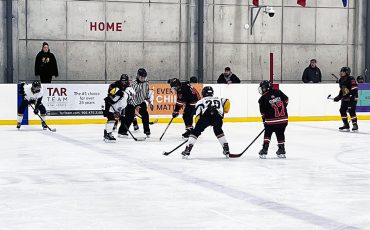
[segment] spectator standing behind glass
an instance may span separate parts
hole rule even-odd
[[[322,78],[320,69],[317,67],[317,63],[316,59],[312,59],[310,62],[310,64],[304,71],[302,77],[302,81],[305,83],[320,83]]]
[[[226,67],[225,70],[225,72],[220,75],[217,81],[217,83],[226,84],[236,83],[240,83],[240,79],[234,74],[231,71],[230,67]]]
[[[40,76],[41,83],[51,83],[52,77],[53,76],[58,77],[58,71],[57,62],[54,55],[50,51],[49,46],[47,42],[44,42],[42,46],[42,50],[37,54],[35,62],[35,74],[36,76]]]

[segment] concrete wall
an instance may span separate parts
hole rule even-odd
[[[59,82],[104,82],[117,79],[122,72],[134,76],[138,67],[146,67],[151,80],[165,80],[171,77],[189,78],[197,73],[196,32],[197,25],[195,0],[93,0],[89,1],[69,0],[19,0],[14,2],[14,81],[35,79],[34,73],[34,59],[43,41],[49,42],[51,50],[57,58],[59,69]],[[364,22],[365,16],[362,6],[366,0],[349,0],[349,7],[343,8],[340,0],[309,0],[306,8],[299,7],[294,0],[260,0],[262,5],[273,5],[277,13],[273,19],[262,13],[257,20],[252,34],[243,26],[250,23],[250,9],[252,0],[205,0],[205,76],[208,82],[215,81],[226,65],[244,81],[257,81],[269,78],[269,53],[273,52],[275,56],[274,66],[276,80],[300,80],[302,72],[311,58],[316,58],[323,74],[324,80],[331,80],[330,73],[338,73],[339,67],[347,65],[353,68],[354,75],[359,74],[364,67]],[[5,16],[5,1],[1,0],[0,5],[0,51],[0,82],[4,82],[4,75],[6,63]],[[114,31],[90,31],[90,22],[122,22],[122,32]]]

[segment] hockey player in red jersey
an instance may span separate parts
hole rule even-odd
[[[287,113],[288,98],[282,91],[278,90],[274,90],[270,81],[261,81],[259,88],[259,92],[261,96],[259,100],[259,106],[265,128],[263,147],[261,151],[260,149],[259,155],[261,159],[265,159],[267,154],[272,134],[275,133],[277,138],[278,144],[278,149],[276,153],[279,158],[285,158],[286,151],[285,150],[285,130],[287,126],[288,122],[288,111]]]
[[[185,124],[186,130],[182,135],[184,138],[188,138],[193,128],[193,116],[195,112],[195,105],[200,98],[200,96],[198,92],[195,88],[191,86],[190,82],[186,81],[184,82],[180,82],[180,80],[176,78],[172,78],[174,79],[169,79],[168,82],[170,84],[171,88],[172,91],[177,94],[177,99],[174,111],[173,112],[172,117],[175,118],[179,115],[179,112],[182,107],[186,107],[184,108],[183,119]]]
[[[356,109],[358,98],[358,86],[356,81],[354,77],[350,76],[352,70],[348,67],[342,67],[340,71],[340,75],[339,84],[340,90],[338,96],[334,98],[334,101],[337,102],[341,100],[340,112],[342,119],[344,125],[338,129],[341,131],[349,131],[350,128],[347,116],[347,109],[350,115],[353,127],[352,128],[353,132],[358,130],[357,118],[356,113]]]

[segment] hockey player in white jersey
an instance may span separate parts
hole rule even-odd
[[[127,105],[127,104],[129,97],[129,93],[118,88],[112,88],[109,93],[107,97],[104,99],[105,103],[105,108],[103,112],[103,116],[107,118],[107,122],[105,126],[104,133],[104,141],[107,142],[115,142],[116,138],[112,135],[113,128],[116,121],[122,118],[122,115],[124,110]]]
[[[34,111],[32,111],[36,114],[40,113],[41,114],[42,124],[43,129],[45,130],[47,129],[47,125],[45,124],[46,110],[46,109],[42,103],[42,99],[43,95],[41,83],[39,81],[35,81],[31,84],[26,84],[22,82],[20,85],[19,93],[22,97],[22,101],[19,107],[18,108],[17,125],[17,129],[20,129],[22,123],[23,117],[25,111],[28,107],[28,105],[34,105]]]
[[[195,108],[196,124],[189,137],[186,149],[181,153],[185,159],[189,156],[192,149],[197,139],[201,134],[208,126],[212,126],[215,134],[223,149],[223,154],[227,157],[230,155],[229,146],[222,129],[224,113],[228,113],[230,108],[230,103],[228,99],[222,98],[214,97],[214,91],[211,86],[207,86],[203,88],[202,93],[203,99],[199,100],[196,104]]]

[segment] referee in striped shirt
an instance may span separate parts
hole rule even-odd
[[[144,68],[140,68],[137,72],[137,76],[135,81],[131,85],[136,94],[131,97],[127,106],[125,110],[125,115],[124,122],[127,128],[129,128],[133,121],[135,116],[135,110],[138,110],[139,114],[141,115],[144,129],[144,133],[149,137],[150,136],[149,119],[149,115],[146,101],[149,102],[150,109],[153,110],[154,106],[153,105],[153,99],[151,95],[149,87],[149,83],[147,80],[147,73]],[[118,131],[118,137],[128,137],[127,131],[125,127],[121,125]]]

